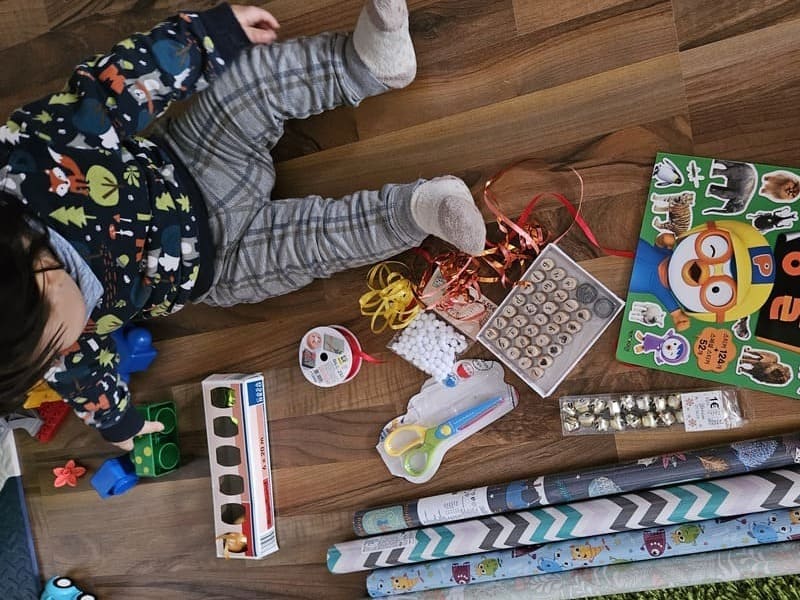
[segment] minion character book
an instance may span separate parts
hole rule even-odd
[[[798,217],[800,190],[800,169],[662,153],[657,156],[637,247],[616,357],[629,363],[793,397],[800,397],[800,224]]]

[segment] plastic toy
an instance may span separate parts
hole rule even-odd
[[[136,474],[135,469],[131,460],[126,454],[119,457],[106,460],[92,477],[90,481],[92,485],[99,494],[101,498],[105,499],[111,496],[121,495],[126,492],[138,483],[139,478]]]
[[[11,429],[23,429],[32,437],[36,437],[44,422],[36,409],[27,409],[23,408],[16,411],[5,416],[5,419]]]
[[[41,600],[97,600],[95,595],[81,591],[74,583],[71,579],[66,577],[57,576],[50,579],[46,584],[41,596]]]
[[[65,465],[64,467],[57,467],[52,470],[55,476],[54,487],[58,488],[67,485],[71,487],[76,487],[78,478],[82,476],[86,473],[86,468],[79,466],[77,466],[74,460],[70,459]]]
[[[33,435],[41,442],[47,442],[54,436],[70,409],[58,393],[51,388],[45,381],[39,381],[28,393],[23,408],[37,411],[42,422]]]
[[[147,329],[140,327],[123,328],[115,331],[110,335],[115,340],[120,360],[117,368],[122,380],[128,382],[132,373],[144,371],[148,368],[157,355],[157,351],[152,345],[152,336]]]
[[[130,454],[137,475],[141,477],[157,477],[173,471],[178,467],[180,460],[180,453],[177,436],[177,416],[175,404],[171,401],[135,407],[147,421],[158,421],[164,424],[164,431],[152,433],[134,438],[134,448]]]
[[[40,405],[37,410],[43,422],[36,437],[39,441],[44,443],[50,441],[53,437],[63,421],[71,411],[71,407],[62,400],[52,402],[46,402]]]
[[[23,408],[37,408],[42,404],[48,402],[54,402],[62,400],[61,396],[56,392],[44,381],[41,381],[29,390]]]

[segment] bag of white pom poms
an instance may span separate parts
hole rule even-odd
[[[441,381],[445,381],[452,373],[457,359],[468,349],[471,340],[433,312],[429,310],[419,313],[406,327],[393,337],[387,347],[421,370]]]

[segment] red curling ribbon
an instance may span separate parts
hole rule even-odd
[[[605,254],[629,258],[635,256],[632,251],[609,248],[601,245],[580,212],[584,197],[584,181],[579,172],[570,168],[579,180],[580,192],[577,208],[565,195],[555,192],[539,193],[532,197],[516,221],[506,216],[500,208],[498,200],[492,188],[506,173],[518,165],[532,159],[523,159],[503,168],[487,180],[484,186],[484,202],[495,218],[504,239],[497,242],[487,240],[485,250],[477,258],[454,250],[434,256],[422,248],[414,249],[415,253],[427,262],[427,267],[414,293],[420,302],[427,306],[432,297],[425,294],[424,290],[437,268],[445,279],[445,285],[437,288],[437,299],[428,308],[445,309],[470,304],[481,295],[480,283],[500,283],[507,287],[515,284],[516,280],[509,274],[512,270],[518,279],[538,255],[546,244],[561,241],[576,223],[589,242]],[[533,218],[533,212],[538,203],[547,196],[553,198],[565,207],[573,218],[568,228],[554,239],[549,232]],[[480,274],[481,263],[486,265],[497,275],[487,276]]]
[[[363,351],[359,342],[353,333],[341,326],[333,325],[332,328],[342,334],[350,347],[353,358],[353,362],[350,370],[345,379],[345,382],[350,380],[357,374],[361,367],[363,361],[371,363],[378,364],[386,362],[382,360],[372,356]]]
[[[375,363],[385,362],[363,351],[359,342],[353,333],[343,326],[333,325],[313,328],[306,333],[301,340],[298,355],[301,371],[305,378],[316,386],[323,387],[332,387],[349,381],[355,377],[364,362]],[[344,343],[349,349],[349,354],[344,352]]]
[[[454,251],[445,252],[434,257],[428,252],[421,248],[417,248],[413,251],[425,260],[428,265],[415,291],[416,298],[425,306],[446,311],[454,307],[472,304],[473,299],[481,297],[479,272],[480,264],[477,258],[462,252]],[[437,269],[445,280],[445,284],[428,293],[424,291]]]
[[[521,216],[516,223],[505,217],[490,197],[487,193],[485,199],[487,205],[497,218],[498,227],[504,235],[504,239],[498,242],[487,241],[487,249],[481,256],[482,260],[499,275],[491,280],[498,281],[505,286],[510,286],[513,282],[508,273],[515,265],[519,266],[520,275],[524,271],[527,263],[533,261],[547,241],[547,235],[543,228],[537,223],[528,223],[529,211]]]
[[[627,250],[622,250],[605,247],[599,243],[594,233],[581,214],[581,209],[584,196],[584,181],[579,172],[570,167],[570,170],[577,176],[580,186],[580,193],[577,207],[567,198],[562,194],[554,192],[548,192],[537,194],[532,198],[515,223],[501,212],[497,204],[497,200],[491,188],[504,175],[510,170],[529,159],[524,159],[510,165],[488,179],[484,187],[484,200],[488,208],[497,218],[499,228],[506,234],[508,225],[513,232],[508,234],[507,240],[510,242],[514,237],[519,236],[522,249],[535,251],[534,257],[548,241],[554,243],[560,241],[576,223],[591,244],[606,254],[628,258],[634,258],[634,252]],[[532,211],[538,202],[549,196],[560,202],[573,217],[573,221],[565,231],[553,240],[547,240],[546,233],[543,228],[534,222],[529,223]],[[531,228],[538,230],[539,236],[531,235]]]

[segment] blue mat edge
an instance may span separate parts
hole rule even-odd
[[[43,587],[40,570],[33,539],[30,517],[25,497],[24,489],[21,476],[11,476],[6,481],[2,489],[0,489],[0,495],[7,493],[16,495],[17,506],[19,507],[19,515],[22,521],[22,526],[26,532],[28,557],[30,561],[32,582],[36,590],[35,598],[38,598],[41,593]]]
[[[29,533],[28,538],[28,549],[33,569],[33,574],[37,580],[41,583],[41,576],[38,559],[33,540],[32,529],[26,500],[25,499],[24,489],[21,476],[13,477],[16,481],[17,489],[20,500],[21,514],[24,522],[24,526]]]

